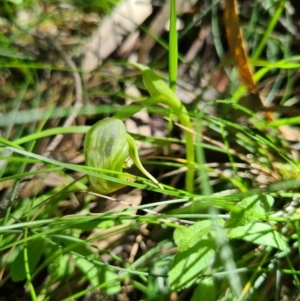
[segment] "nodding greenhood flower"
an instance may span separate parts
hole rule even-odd
[[[141,163],[139,158],[137,146],[134,140],[127,132],[124,124],[120,119],[112,117],[104,119],[92,126],[85,136],[84,146],[85,160],[87,166],[119,172],[122,172],[122,168],[127,168],[131,166],[133,161],[145,176],[152,180],[155,184],[161,188],[161,186],[153,176],[146,171]],[[88,175],[88,178],[92,189],[102,194],[108,194],[125,186],[124,184]]]

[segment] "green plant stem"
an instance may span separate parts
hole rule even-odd
[[[185,183],[185,187],[187,192],[193,193],[194,187],[194,175],[195,153],[194,148],[193,135],[191,131],[192,126],[188,112],[178,98],[169,87],[162,78],[152,71],[149,67],[139,64],[131,63],[135,68],[139,69],[142,73],[143,81],[151,97],[147,102],[147,100],[142,102],[144,104],[151,104],[151,105],[160,103],[166,105],[171,111],[171,113],[175,114],[179,120],[183,128],[185,135],[186,154],[187,166],[187,171]],[[115,115],[115,117],[120,116],[124,120],[125,114],[128,119],[128,115],[131,111],[129,106],[125,111]],[[132,112],[137,112],[136,110],[132,110]],[[121,113],[125,113],[124,115]]]
[[[194,148],[193,135],[191,131],[192,125],[187,111],[185,107],[181,104],[179,100],[175,102],[173,98],[172,99],[168,98],[162,98],[161,103],[166,105],[174,111],[180,122],[183,127],[184,132],[185,136],[186,154],[187,166],[187,170],[185,182],[185,187],[188,192],[193,193],[194,187],[194,167],[195,159]]]
[[[146,87],[151,96],[154,97],[156,96],[161,98],[160,102],[170,108],[177,117],[184,128],[185,137],[187,166],[187,171],[185,185],[187,191],[193,194],[194,186],[194,168],[195,158],[193,138],[191,131],[192,126],[190,120],[188,112],[178,98],[167,85],[162,78],[157,75],[151,70],[147,67],[142,67],[138,66],[139,69],[142,70],[143,80]]]
[[[37,301],[37,298],[34,287],[32,283],[31,273],[29,265],[28,251],[27,246],[27,242],[25,242],[24,247],[23,254],[24,258],[25,270],[27,281],[27,282],[32,300],[33,301]],[[26,227],[24,231],[24,238],[27,239],[28,235],[28,227]]]
[[[185,183],[185,187],[188,192],[193,193],[194,187],[194,165],[195,159],[194,148],[193,135],[191,131],[192,125],[189,117],[188,112],[185,107],[181,104],[180,100],[173,94],[172,97],[167,97],[163,95],[155,96],[147,100],[143,101],[143,105],[151,105],[160,103],[165,105],[172,110],[172,111],[177,117],[183,128],[185,135],[186,154],[187,164],[187,171]],[[119,119],[124,120],[130,117],[142,109],[144,107],[138,107],[134,104],[125,107],[114,115],[114,117]]]

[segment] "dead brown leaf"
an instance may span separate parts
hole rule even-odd
[[[237,11],[237,5],[236,0],[225,0],[225,6],[224,15],[227,38],[230,50],[232,54],[236,64],[238,68],[239,75],[241,80],[252,93],[258,93],[257,88],[255,84],[253,79],[253,75],[249,65],[247,55],[245,49],[242,33],[238,16]]]
[[[238,69],[240,79],[250,92],[257,96],[252,98],[253,102],[252,107],[264,107],[264,103],[260,95],[256,85],[253,78],[253,74],[249,64],[242,33],[238,15],[238,9],[236,0],[225,0],[224,18],[227,38],[230,50],[233,57],[236,65]],[[267,120],[273,120],[272,116],[270,112],[265,112],[264,114]]]

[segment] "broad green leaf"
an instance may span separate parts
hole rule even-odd
[[[179,228],[174,231],[174,238],[175,242],[178,246],[178,251],[181,252],[186,250],[190,248],[200,241],[202,239],[212,230],[212,222],[209,220],[203,220],[187,228]]]
[[[269,246],[280,249],[280,250],[285,251],[289,250],[289,248],[285,237],[278,232],[273,229],[271,225],[266,224],[262,223],[251,223],[245,226],[242,226],[231,229],[228,233],[228,237],[232,239],[242,239],[258,244]]]
[[[28,264],[31,275],[32,274],[42,256],[44,249],[44,243],[43,239],[36,239],[31,241],[27,244]],[[21,281],[26,279],[25,266],[24,257],[24,253],[22,249],[12,264],[11,267],[10,273],[13,281],[18,282],[16,281]]]
[[[188,287],[193,284],[197,277],[201,275],[201,271],[210,265],[212,261],[215,254],[215,243],[211,240],[206,239],[200,241],[190,248],[187,248],[185,251],[179,252],[175,255],[172,265],[168,274],[169,278],[170,286],[173,291],[179,290],[185,287]]]
[[[209,301],[215,301],[216,299],[216,292],[214,282],[212,277],[210,277],[202,280],[198,285],[194,291],[192,296],[191,301],[198,301],[202,300]]]
[[[242,210],[239,212],[231,212],[229,218],[226,223],[226,227],[229,228],[246,225],[250,223],[255,222],[258,218],[254,214],[266,214],[270,209],[273,204],[274,200],[272,196],[266,195],[256,195],[243,199],[238,205]]]
[[[183,226],[179,228],[176,228],[173,234],[173,238],[177,246],[179,245],[181,241],[185,236],[188,230],[188,228]]]
[[[270,195],[260,195],[260,200],[265,210],[265,212],[269,212],[274,203],[274,198]]]

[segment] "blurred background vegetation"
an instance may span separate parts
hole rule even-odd
[[[128,62],[139,62],[148,65],[166,79],[169,71],[169,7],[166,1],[78,0],[69,1],[3,0],[0,5],[0,196],[2,212],[0,222],[0,301],[49,300],[53,301],[82,300],[273,300],[299,300],[299,140],[299,79],[300,3],[295,0],[238,1],[238,12],[245,50],[256,85],[255,92],[246,88],[226,34],[228,27],[224,19],[224,1],[177,1],[179,62],[176,94],[188,110],[193,123],[197,159],[194,195],[184,190],[186,165],[182,129],[165,106],[150,106],[125,122],[127,129],[139,142],[140,154],[147,170],[165,186],[165,192],[147,186],[141,179],[108,197],[89,193],[83,154],[83,137],[90,125],[115,113],[132,101],[143,100],[147,95],[139,72],[132,68]],[[189,285],[170,286],[168,277],[178,249],[184,248],[182,240],[185,234],[196,246],[199,239],[214,237],[216,245],[215,251]],[[263,242],[246,234],[238,239],[220,240],[214,231],[204,234],[194,228],[180,234],[181,229],[201,221],[214,220],[211,216],[216,216],[224,222],[228,220],[237,226],[254,221],[271,227],[279,235]],[[249,204],[248,196],[257,196],[259,206]],[[183,276],[187,274],[192,267],[182,269]],[[132,174],[141,175],[134,168],[128,171]]]

